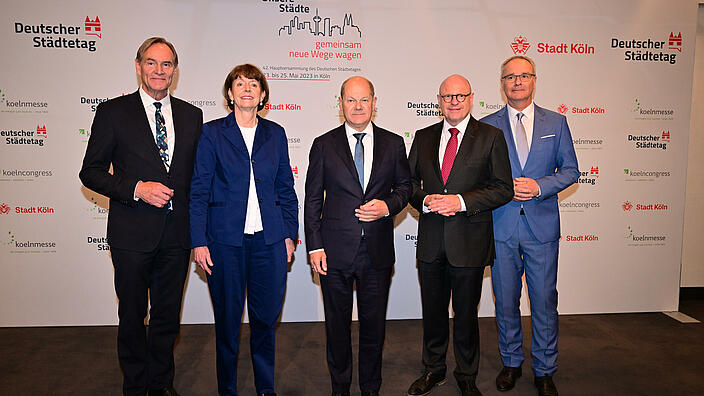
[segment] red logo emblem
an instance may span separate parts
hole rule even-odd
[[[10,209],[10,207],[4,203],[1,205],[0,206],[0,214],[5,214],[9,213]]]
[[[37,125],[36,133],[38,137],[47,138],[47,133],[45,125],[41,126]]]
[[[297,166],[292,166],[291,169],[293,174],[295,178],[298,178],[299,176],[299,171]]]
[[[516,55],[521,54],[526,54],[528,49],[530,48],[530,44],[526,38],[520,35],[519,36],[514,38],[514,40],[510,45],[511,48]]]
[[[590,176],[599,177],[599,170],[598,166],[592,166],[590,170]]]
[[[681,32],[678,32],[678,35],[674,35],[672,31],[669,36],[668,45],[669,45],[668,49],[672,49],[676,50],[679,52],[683,51],[682,50],[682,37]]]
[[[86,35],[93,35],[99,37],[97,38],[102,38],[101,23],[97,15],[93,21],[87,16],[85,20],[85,29]]]
[[[565,114],[568,110],[568,108],[565,104],[561,104],[557,109],[557,111],[561,114]]]
[[[628,201],[625,201],[622,205],[622,209],[625,211],[629,211],[633,208],[633,204]]]
[[[665,142],[670,142],[670,132],[669,130],[667,131],[663,131],[661,136],[661,140]]]

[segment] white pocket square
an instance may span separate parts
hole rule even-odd
[[[549,135],[541,136],[540,138],[542,139],[554,137],[556,136],[555,134],[551,134]]]

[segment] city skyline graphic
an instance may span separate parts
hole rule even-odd
[[[294,16],[287,25],[281,27],[278,32],[279,36],[284,32],[291,36],[296,31],[306,31],[314,36],[318,36],[331,37],[335,35],[343,36],[347,33],[356,31],[360,38],[362,34],[358,26],[353,23],[353,16],[350,12],[345,14],[342,25],[331,25],[332,19],[329,17],[322,18],[319,14],[318,8],[312,21],[301,21],[299,16]]]

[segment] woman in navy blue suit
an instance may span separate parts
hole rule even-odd
[[[255,65],[238,65],[228,74],[222,91],[232,112],[227,116],[204,124],[197,150],[191,187],[190,210],[191,235],[195,261],[206,273],[215,316],[218,388],[221,395],[237,395],[237,364],[240,330],[246,289],[248,314],[251,331],[250,341],[256,388],[259,395],[274,395],[275,326],[281,311],[286,283],[287,263],[292,259],[298,228],[298,201],[294,190],[286,135],[282,127],[257,115],[269,98],[269,89],[265,76]]]

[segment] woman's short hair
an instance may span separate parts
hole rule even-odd
[[[228,92],[232,87],[233,82],[239,77],[257,80],[259,83],[261,88],[266,94],[263,100],[258,106],[258,111],[263,109],[268,102],[269,98],[269,87],[266,78],[260,69],[251,64],[243,64],[234,67],[226,77],[223,87],[223,94],[230,110],[234,110],[234,103],[231,103],[228,94]]]

